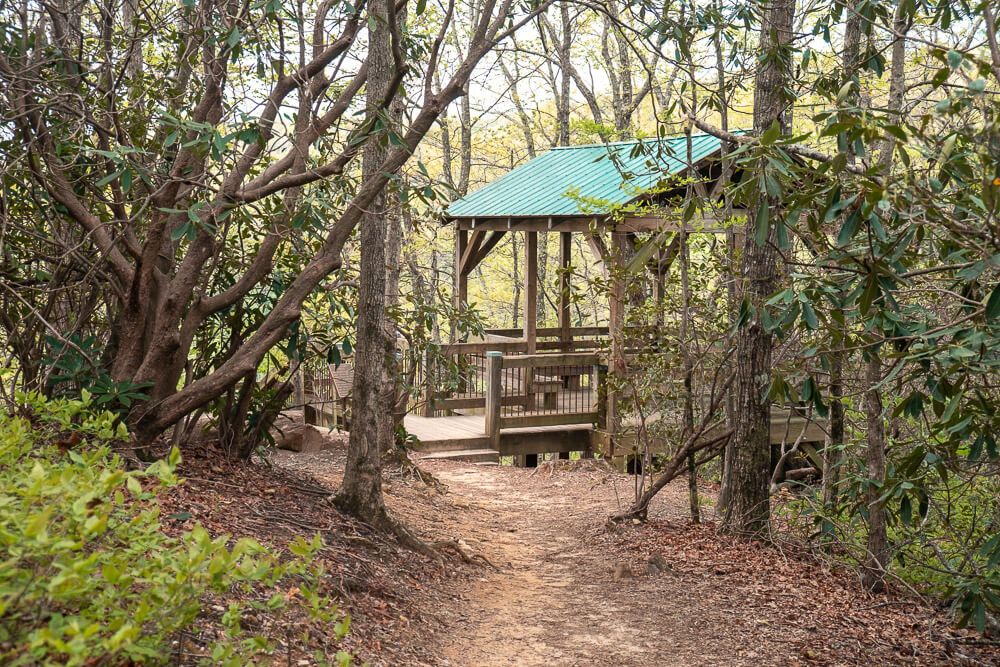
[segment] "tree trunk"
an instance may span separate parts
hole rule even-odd
[[[846,351],[844,350],[846,331],[841,325],[839,334],[834,341],[835,346],[830,355],[830,376],[829,385],[830,401],[829,434],[824,448],[823,503],[824,511],[834,515],[836,511],[844,433],[843,386],[843,370]],[[843,8],[846,13],[842,57],[842,84],[852,81],[860,87],[857,75],[859,53],[861,37],[861,20],[856,8],[857,2],[852,0]],[[856,158],[853,142],[849,142],[847,153],[848,164],[854,164]],[[838,308],[839,315],[833,318],[835,322],[844,322],[843,311]],[[851,94],[851,99],[857,99],[858,89]]]
[[[741,272],[744,283],[744,302],[750,307],[750,315],[737,332],[736,371],[736,419],[731,463],[729,496],[724,515],[723,529],[732,533],[751,536],[765,536],[769,529],[769,488],[770,474],[769,401],[765,395],[771,378],[772,335],[764,327],[761,316],[766,300],[776,289],[778,274],[777,264],[778,256],[773,244],[775,223],[781,215],[781,199],[769,198],[765,207],[771,221],[766,239],[760,244],[754,232],[758,221],[751,215],[744,238]],[[754,101],[754,128],[759,135],[778,120],[784,135],[790,131],[786,113],[789,102],[784,92],[791,78],[785,67],[786,60],[777,54],[791,39],[795,0],[773,0],[764,10],[760,33],[761,54]]]
[[[831,352],[829,389],[830,395],[829,432],[823,455],[824,470],[823,475],[823,509],[830,514],[836,513],[839,482],[843,456],[842,448],[844,440],[844,413],[842,400],[843,394],[843,365],[845,354],[843,347],[843,339],[835,343],[837,347]]]
[[[382,495],[381,478],[381,454],[393,445],[392,415],[394,388],[390,372],[394,347],[385,324],[386,292],[387,288],[386,255],[388,221],[386,196],[384,192],[377,197],[360,222],[360,266],[354,372],[352,391],[352,421],[343,483],[335,501],[338,508],[377,526],[385,523],[387,517]],[[391,0],[373,0],[369,6],[375,20],[371,22],[367,100],[369,111],[375,112],[393,78],[392,39],[390,32]],[[376,176],[388,149],[376,136],[365,144],[362,160],[363,180]]]
[[[570,62],[571,37],[569,10],[568,2],[561,2],[559,7],[563,33],[561,41],[558,45],[558,55],[560,74],[560,85],[556,95],[557,111],[557,145],[562,146],[568,146],[570,141],[570,76],[571,60]]]
[[[688,236],[682,229],[680,244],[680,263],[682,298],[682,314],[680,328],[680,340],[683,359],[683,384],[684,390],[683,423],[684,439],[690,438],[694,431],[693,365],[689,338],[691,311],[690,296]],[[687,456],[690,516],[693,523],[700,523],[700,510],[695,452],[691,451]]]
[[[729,225],[726,229],[726,261],[727,319],[730,330],[735,326],[738,310],[737,275],[736,262],[737,234]],[[717,85],[716,93],[719,99],[720,117],[720,124],[723,130],[729,131],[728,107],[729,103],[725,67],[721,36],[722,28],[718,27],[713,33],[712,40],[716,63]],[[732,461],[734,454],[734,442],[731,438],[727,443],[721,457],[721,475],[718,508],[721,513],[728,503],[731,480]],[[717,187],[717,192],[724,192],[729,180],[729,170],[728,147],[724,141],[720,147],[722,169]],[[727,394],[725,402],[725,411],[727,423],[732,431],[735,427],[735,402],[732,394]],[[723,214],[729,213],[730,204],[727,196]],[[714,9],[721,12],[721,0],[715,0]]]
[[[886,474],[886,452],[884,411],[881,396],[877,387],[882,379],[882,365],[880,345],[876,343],[867,351],[866,370],[866,390],[864,401],[867,423],[866,457],[868,481],[868,488],[866,494],[869,530],[866,547],[866,557],[862,573],[863,586],[874,592],[881,591],[884,587],[886,570],[889,564],[891,555],[887,534],[885,503],[880,501]],[[905,44],[905,34],[909,27],[901,7],[895,15],[894,27],[898,34],[893,46],[888,109],[891,114],[901,112],[904,92]],[[892,168],[894,139],[890,138],[883,148],[880,162],[888,177]]]
[[[887,111],[898,120],[901,113],[906,89],[905,73],[906,43],[906,35],[910,28],[910,24],[906,16],[905,3],[899,3],[894,18],[893,29],[896,34],[891,50],[890,83],[888,98]],[[893,163],[893,153],[896,143],[895,137],[889,135],[881,148],[880,164],[888,177]]]
[[[866,376],[865,409],[867,420],[867,447],[866,456],[868,483],[866,494],[868,518],[867,552],[862,577],[864,586],[875,593],[884,589],[885,572],[889,564],[890,553],[887,535],[885,504],[880,498],[883,492],[886,474],[885,443],[885,429],[882,400],[878,386],[882,379],[881,353],[877,344],[869,350],[866,365]]]

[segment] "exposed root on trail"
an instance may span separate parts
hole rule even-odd
[[[386,529],[395,536],[401,545],[423,555],[431,559],[439,562],[443,560],[441,554],[431,545],[417,537],[401,522],[390,517],[386,514],[382,520],[380,528]]]
[[[370,495],[347,494],[342,486],[338,494],[326,498],[325,502],[331,503],[336,509],[361,521],[374,531],[395,536],[399,545],[437,561],[441,560],[440,554],[422,540],[414,535],[402,522],[390,516],[380,492]]]
[[[455,552],[463,562],[470,564],[483,564],[498,572],[502,570],[485,556],[475,551],[463,540],[459,538],[435,541],[430,543],[425,542],[411,533],[403,524],[387,516],[385,525],[396,537],[400,544],[432,559],[443,563],[446,552]]]
[[[410,459],[405,449],[397,447],[383,454],[382,473],[384,478],[397,479],[407,483],[413,481],[424,485],[442,495],[448,492],[448,487],[432,474],[422,469]]]
[[[432,547],[440,552],[447,550],[455,552],[465,563],[472,564],[480,561],[494,570],[499,572],[500,568],[491,562],[491,561],[481,554],[474,552],[469,545],[460,539],[452,539],[450,540],[440,540],[431,544]]]
[[[349,505],[342,501],[338,504],[336,496],[330,496],[325,500],[343,512],[347,512],[361,519],[371,528],[378,532],[394,536],[400,546],[422,555],[439,564],[443,564],[446,552],[454,552],[467,564],[481,563],[497,571],[501,570],[487,558],[476,552],[461,538],[442,540],[429,543],[418,537],[402,522],[392,517],[384,506],[377,510],[375,516],[358,517],[358,513]]]

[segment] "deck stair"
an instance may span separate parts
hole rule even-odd
[[[425,453],[421,451],[420,456],[420,460],[437,461],[443,460],[452,461],[458,461],[470,463],[499,463],[500,453],[497,449],[458,449]]]

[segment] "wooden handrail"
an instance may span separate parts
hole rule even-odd
[[[609,328],[606,326],[599,326],[595,327],[570,327],[570,336],[605,336],[609,335]],[[506,328],[504,329],[487,329],[484,333],[498,336],[519,337],[524,335],[523,329]],[[541,327],[536,330],[536,337],[558,337],[562,335],[563,331],[560,327]]]
[[[499,351],[506,354],[524,352],[528,349],[527,341],[522,340],[507,342],[477,342],[446,344],[440,346],[440,353],[445,356],[477,354],[484,354],[489,351]],[[594,340],[576,340],[567,342],[571,349],[580,350],[587,350],[596,349],[601,346],[602,341]],[[538,350],[563,350],[563,346],[568,344],[560,341],[541,341],[537,343]]]
[[[572,366],[592,366],[601,363],[602,355],[590,352],[576,353],[536,354],[529,354],[513,356],[506,356],[502,358],[504,368],[526,368]]]
[[[451,355],[470,354],[483,354],[489,351],[499,351],[503,353],[514,352],[519,352],[527,350],[527,343],[522,340],[509,342],[477,342],[446,344],[440,346],[440,350],[441,354],[447,356]]]

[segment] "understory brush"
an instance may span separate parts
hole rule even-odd
[[[224,665],[269,663],[276,652],[291,659],[292,646],[308,646],[310,664],[350,665],[351,657],[334,646],[346,635],[350,622],[324,594],[324,570],[315,555],[324,546],[320,536],[290,542],[287,555],[274,552],[253,540],[225,535],[213,537],[200,525],[174,538],[161,531],[158,495],[166,488],[183,482],[176,472],[180,457],[178,449],[141,471],[128,471],[111,447],[129,436],[112,414],[95,410],[86,391],[81,400],[46,400],[35,394],[21,395],[18,414],[0,416],[0,663],[7,665],[107,665],[181,663]]]
[[[884,490],[890,520],[888,533],[893,555],[890,572],[900,585],[948,604],[959,626],[973,626],[980,632],[996,634],[1000,612],[1000,508],[997,504],[1000,488],[996,475],[986,474],[974,467],[966,466],[964,470],[953,470],[947,476],[927,475],[920,479],[897,476]],[[863,478],[858,475],[849,475],[841,501],[835,512],[824,511],[818,487],[801,486],[793,493],[779,494],[776,510],[786,528],[803,537],[809,536],[817,548],[816,553],[835,556],[839,562],[859,569],[865,558],[866,509],[860,499],[864,497],[860,486],[852,482]]]

